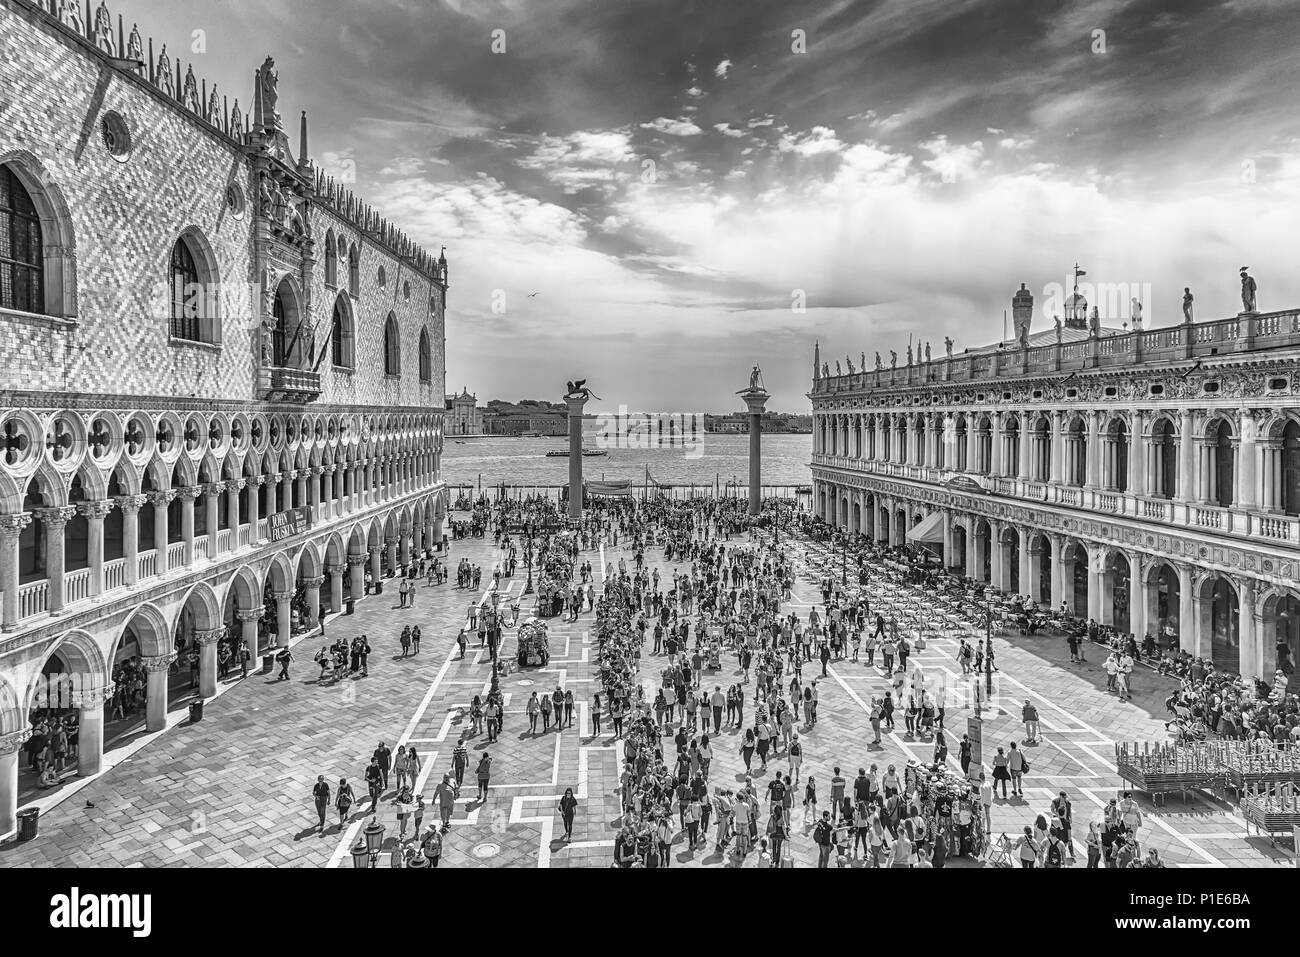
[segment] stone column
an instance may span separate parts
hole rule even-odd
[[[397,549],[397,537],[385,538],[385,543],[387,558],[388,573],[390,576],[395,574],[398,564],[397,560],[398,556]]]
[[[1016,529],[1017,534],[1018,584],[1017,590],[1019,594],[1028,595],[1034,600],[1038,600],[1038,590],[1037,583],[1033,575],[1033,565],[1029,541],[1028,528],[1021,527]]]
[[[1146,440],[1144,435],[1145,413],[1138,411],[1133,414],[1133,426],[1128,437],[1129,441],[1127,465],[1126,492],[1131,495],[1144,494],[1142,465],[1146,462]]]
[[[1003,476],[1003,467],[1004,451],[1003,446],[1004,438],[1002,426],[1002,415],[1001,411],[995,411],[991,417],[990,446],[990,474],[994,476]]]
[[[230,552],[239,551],[239,529],[241,521],[240,492],[248,485],[246,479],[238,478],[225,481],[224,485],[227,495],[227,519],[230,529]],[[250,533],[250,542],[254,536]]]
[[[242,631],[241,636],[244,645],[255,659],[259,653],[259,624],[265,609],[259,606],[247,609],[237,609],[236,618],[241,624]]]
[[[288,647],[292,638],[291,617],[291,602],[294,595],[294,590],[273,592],[273,597],[276,602],[277,620],[277,643],[280,648]]]
[[[168,505],[175,499],[176,491],[169,489],[149,492],[147,497],[154,510],[154,547],[156,555],[155,567],[158,576],[166,576],[169,570],[168,557],[169,532],[168,523]]]
[[[368,556],[351,554],[346,557],[351,576],[351,594],[354,601],[358,600],[364,596],[364,571]]]
[[[201,489],[197,485],[178,488],[177,493],[181,501],[182,535],[184,544],[183,563],[186,567],[191,567],[194,563],[195,542],[194,523],[194,503],[201,493]]]
[[[141,660],[147,674],[146,700],[146,731],[151,733],[165,730],[168,710],[168,680],[170,667],[178,655],[174,653],[159,656],[142,658]]]
[[[1085,546],[1087,560],[1088,603],[1087,616],[1092,619],[1101,622],[1101,614],[1103,589],[1102,580],[1103,575],[1102,564],[1102,556],[1100,547],[1089,544]]]
[[[966,547],[965,562],[965,573],[966,577],[977,580],[983,577],[978,564],[977,536],[974,531],[974,523],[967,520],[965,543]]]
[[[1237,453],[1236,466],[1238,475],[1237,486],[1233,503],[1242,509],[1255,510],[1259,501],[1257,494],[1257,452],[1258,428],[1254,415],[1248,411],[1242,411],[1240,419],[1240,440]]]
[[[343,480],[345,469],[334,463],[327,467],[331,477],[333,493],[330,513],[332,517],[337,517],[342,515],[345,509],[344,484]]]
[[[765,404],[770,396],[766,390],[755,388],[740,393],[747,407],[749,431],[749,492],[748,515],[757,517],[761,510],[761,458],[762,416],[765,410]]]
[[[281,481],[283,477],[282,473],[273,473],[263,477],[266,484],[267,493],[266,508],[267,518],[281,510],[279,502],[277,500],[277,492]]]
[[[1179,442],[1177,475],[1178,480],[1175,498],[1180,503],[1187,503],[1195,499],[1195,455],[1192,435],[1194,418],[1190,411],[1181,411],[1179,417]]]
[[[1034,434],[1030,430],[1027,418],[1022,415],[1020,420],[1018,434],[1018,454],[1017,477],[1020,481],[1025,482],[1030,480],[1032,476],[1031,469],[1031,460]]]
[[[1050,583],[1048,596],[1043,595],[1041,585],[1041,574],[1044,557],[1041,539],[1034,539],[1035,544],[1026,550],[1028,558],[1028,566],[1027,577],[1023,580],[1028,583],[1027,593],[1033,601],[1041,603],[1045,601],[1051,602]]]
[[[307,609],[305,625],[309,629],[319,623],[320,597],[321,586],[324,582],[324,576],[316,576],[302,579],[301,584],[305,585],[305,598]]]
[[[139,531],[138,520],[139,510],[148,499],[143,495],[125,495],[116,497],[115,502],[123,514],[124,581],[127,588],[132,588],[137,584],[139,567],[138,552],[138,543]]]
[[[1006,578],[1007,574],[1006,559],[1001,538],[1001,523],[990,522],[990,536],[985,547],[991,549],[989,562],[990,570],[990,583],[996,588],[1004,592],[1008,590]]]
[[[1100,475],[1101,471],[1100,432],[1100,417],[1097,411],[1093,410],[1087,413],[1086,458],[1085,474],[1087,487],[1095,489],[1101,485]]]
[[[76,512],[75,506],[55,506],[33,510],[35,514],[41,519],[46,537],[46,571],[48,579],[48,590],[47,609],[50,615],[56,616],[62,613],[65,601],[65,541],[64,536],[67,523]]]
[[[569,460],[568,481],[569,489],[567,514],[570,519],[581,519],[583,510],[584,500],[582,451],[583,431],[583,410],[587,399],[586,395],[566,395],[565,400],[567,405],[569,446]]]
[[[204,699],[216,695],[218,674],[217,669],[217,654],[219,641],[224,637],[225,631],[224,627],[207,630],[194,630],[193,635],[195,643],[199,646],[200,664],[200,694]]]
[[[1191,568],[1179,562],[1176,566],[1179,585],[1179,639],[1180,649],[1196,656],[1200,655],[1200,629],[1194,610],[1194,600]]]
[[[19,770],[19,754],[31,734],[31,730],[26,728],[21,730],[0,735],[0,839],[4,839],[16,831]]]
[[[1053,609],[1059,609],[1062,602],[1066,601],[1064,580],[1063,541],[1059,535],[1048,535],[1051,547],[1050,563],[1051,573],[1051,592],[1050,599]]]
[[[372,582],[378,584],[382,579],[382,557],[383,547],[379,545],[373,545],[369,547]]]
[[[953,553],[952,528],[952,514],[950,509],[943,510],[943,544],[942,559],[944,568],[947,569],[953,565],[955,557]]]
[[[1054,410],[1051,414],[1050,453],[1050,474],[1049,479],[1052,484],[1062,484],[1063,478],[1064,438],[1062,431],[1062,413]]]
[[[0,514],[0,589],[3,593],[3,605],[0,614],[0,627],[5,633],[14,630],[19,620],[20,563],[19,546],[21,531],[31,523],[32,517],[29,513]],[[0,836],[5,832],[3,804],[0,804]],[[3,755],[3,739],[0,739],[0,755]],[[5,786],[0,779],[0,791]]]
[[[1130,574],[1129,584],[1130,588],[1129,606],[1130,628],[1140,646],[1150,626],[1149,622],[1150,592],[1141,556],[1134,554],[1128,554]]]
[[[90,574],[89,592],[92,599],[98,601],[104,590],[104,520],[115,505],[111,500],[78,503],[77,512],[87,519],[88,533],[88,555]]]
[[[966,449],[966,455],[965,472],[978,472],[978,440],[979,432],[977,424],[971,416],[967,416]]]
[[[113,685],[84,688],[74,693],[73,704],[78,710],[78,777],[90,777],[102,771],[104,739],[104,703],[113,694]]]
[[[307,467],[295,470],[292,474],[295,478],[297,485],[297,499],[300,505],[315,505],[315,497],[310,493],[309,484],[309,477],[311,477],[311,468]],[[313,520],[315,515],[313,510]]]
[[[404,526],[399,529],[399,558],[400,564],[403,569],[408,568],[411,560],[411,547],[413,535],[413,530],[411,526]]]
[[[218,554],[219,518],[219,495],[225,488],[224,482],[215,482],[202,485],[208,538],[206,558],[210,561],[215,560]]]
[[[247,477],[247,485],[250,494],[248,499],[249,505],[248,516],[250,528],[249,539],[249,548],[255,547],[260,542],[258,528],[261,519],[258,489],[265,484],[266,478],[261,475]]]
[[[1263,657],[1260,639],[1256,627],[1256,584],[1254,580],[1244,578],[1237,581],[1239,601],[1239,636],[1240,674],[1259,678],[1272,677],[1263,675]]]
[[[344,564],[328,564],[326,569],[330,577],[330,612],[336,614],[341,613],[343,609],[343,585],[344,575],[348,566]]]

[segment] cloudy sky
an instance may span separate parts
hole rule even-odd
[[[246,106],[253,72],[268,52],[278,61],[282,113],[310,112],[315,160],[337,174],[355,170],[357,192],[434,251],[446,244],[451,265],[447,388],[488,398],[559,397],[567,378],[587,377],[606,405],[669,411],[729,409],[758,361],[777,410],[805,410],[814,339],[827,359],[894,349],[951,335],[958,349],[1000,339],[1011,293],[1024,281],[1038,298],[1037,329],[1051,325],[1044,297],[1077,260],[1093,280],[1139,287],[1148,326],[1179,322],[1183,286],[1193,287],[1198,319],[1239,311],[1238,266],[1251,265],[1264,311],[1300,304],[1295,235],[1300,209],[1300,4],[1290,0],[356,0],[117,1],[111,6]],[[206,52],[189,55],[194,30],[205,30]]]

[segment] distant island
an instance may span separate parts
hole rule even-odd
[[[482,430],[474,429],[475,433],[488,435],[567,436],[567,409],[564,403],[533,399],[511,401],[492,399],[477,413],[481,414]],[[764,433],[812,434],[812,418],[810,414],[769,412],[761,419]],[[748,416],[744,411],[724,414],[704,413],[703,426],[705,433],[748,433]],[[602,410],[594,410],[586,417],[594,419]],[[459,429],[453,429],[448,434],[467,434]],[[467,392],[462,398],[472,400]]]

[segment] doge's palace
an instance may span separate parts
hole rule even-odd
[[[228,97],[107,10],[59,1],[0,0],[4,121],[0,125],[0,777],[0,838],[13,831],[21,751],[33,709],[51,709],[76,723],[80,774],[99,771],[106,723],[123,702],[118,677],[147,675],[145,728],[160,731],[181,702],[174,679],[197,654],[199,697],[215,693],[219,655],[259,652],[317,630],[322,613],[338,613],[426,549],[440,547],[446,504],[439,468],[442,445],[447,258],[422,250],[371,207],[319,170],[309,157],[307,117],[287,123],[280,111],[280,77],[272,59],[249,63],[250,88]]]

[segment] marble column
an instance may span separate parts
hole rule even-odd
[[[277,623],[277,645],[282,648],[289,646],[292,636],[291,613],[291,602],[294,596],[294,590],[272,592],[276,603]]]
[[[87,519],[88,537],[88,560],[90,572],[89,595],[97,603],[104,590],[104,520],[116,504],[111,500],[78,503],[76,507],[78,512]]]
[[[226,480],[224,484],[227,496],[227,520],[230,531],[229,548],[231,552],[238,551],[240,547],[239,542],[241,518],[240,493],[247,485],[246,479],[242,478]]]
[[[376,586],[382,581],[382,561],[383,547],[379,545],[371,545],[369,548],[371,567],[371,575],[372,581]]]
[[[147,501],[147,497],[143,495],[124,495],[115,497],[115,502],[122,513],[123,522],[124,583],[128,589],[134,588],[138,581],[139,567],[138,545],[139,533],[138,517],[140,509]]]
[[[347,560],[351,577],[351,596],[354,601],[361,599],[365,595],[364,580],[365,565],[368,560],[366,555],[349,554]]]
[[[1240,421],[1240,442],[1237,450],[1236,467],[1238,475],[1237,486],[1234,497],[1234,504],[1243,509],[1254,510],[1259,502],[1257,483],[1258,447],[1258,425],[1253,415],[1243,410]]]
[[[55,506],[33,510],[41,520],[46,538],[46,572],[48,580],[47,609],[50,615],[55,616],[62,614],[65,602],[65,535],[66,525],[76,512],[75,506]]]
[[[19,620],[20,554],[19,546],[21,533],[33,520],[29,513],[0,514],[0,589],[3,593],[3,603],[0,615],[0,627],[5,633],[14,630]],[[0,807],[0,836],[4,833],[3,807]],[[4,751],[0,747],[0,756]]]
[[[1245,676],[1268,679],[1272,677],[1263,674],[1263,657],[1259,630],[1256,626],[1256,582],[1251,579],[1240,579],[1235,582],[1238,588],[1239,608],[1239,636],[1240,673]]]
[[[1144,478],[1143,467],[1147,459],[1147,441],[1144,434],[1146,414],[1140,410],[1133,414],[1133,426],[1128,436],[1126,487],[1127,494],[1134,495],[1144,494],[1143,484]]]
[[[77,756],[79,777],[91,777],[101,772],[103,763],[104,743],[104,702],[112,696],[113,686],[88,687],[73,694],[73,704],[78,710],[78,743]]]
[[[995,411],[991,417],[990,450],[990,474],[994,476],[1003,476],[1004,451],[1003,447],[1004,439],[1002,424],[1002,412]]]
[[[761,491],[762,471],[761,466],[762,418],[769,395],[768,391],[758,388],[753,388],[740,393],[747,408],[749,432],[749,492],[748,513],[751,517],[759,515],[761,510]]]
[[[1087,617],[1098,622],[1102,621],[1101,611],[1103,590],[1102,585],[1102,559],[1100,550],[1097,546],[1086,545],[1088,601]]]
[[[218,670],[217,654],[219,641],[224,637],[225,631],[224,626],[206,630],[194,630],[193,639],[199,647],[200,665],[199,684],[200,697],[209,698],[215,695],[217,690]]]
[[[965,544],[965,573],[966,577],[978,580],[982,578],[982,573],[978,561],[977,537],[974,532],[973,523],[967,521]]]
[[[0,735],[0,841],[15,833],[17,825],[19,766],[19,755],[31,734],[31,729],[24,729]]]
[[[570,519],[581,519],[583,510],[584,500],[582,448],[583,438],[583,410],[588,397],[583,394],[566,396],[568,432],[569,440],[568,497],[567,514]]]
[[[1065,563],[1063,559],[1064,542],[1060,536],[1048,535],[1051,547],[1051,553],[1049,557],[1051,574],[1051,592],[1050,599],[1053,610],[1059,610],[1063,602],[1072,601],[1066,597],[1065,578]]]
[[[1193,655],[1200,655],[1199,644],[1199,624],[1195,616],[1192,576],[1190,567],[1180,563],[1175,565],[1178,577],[1179,591],[1179,648]]]
[[[241,637],[244,645],[254,660],[259,654],[259,624],[265,609],[261,606],[245,609],[241,608],[236,610],[236,618],[241,624]]]
[[[1032,551],[1029,542],[1029,530],[1024,527],[1016,528],[1017,540],[1018,579],[1017,592],[1022,595],[1029,595],[1033,600],[1038,601],[1038,588],[1033,572]]]
[[[1050,483],[1059,485],[1063,483],[1064,453],[1064,436],[1062,432],[1062,412],[1051,412],[1050,451]]]
[[[396,536],[391,538],[385,538],[385,544],[387,559],[387,571],[390,576],[395,574],[398,566],[397,540]]]
[[[1087,413],[1086,419],[1087,423],[1086,442],[1085,485],[1089,488],[1098,488],[1101,484],[1100,418],[1099,413],[1094,410]]]
[[[182,537],[184,545],[183,558],[183,564],[187,567],[193,566],[195,557],[194,503],[201,493],[201,489],[197,485],[178,488],[177,494],[181,501]]]
[[[330,579],[330,613],[337,614],[343,612],[343,592],[344,576],[348,568],[347,564],[339,563],[337,564],[329,564],[325,567]]]
[[[176,652],[159,656],[143,657],[141,662],[146,672],[146,731],[151,733],[165,730],[169,703],[169,693],[168,680],[170,667],[177,657]]]
[[[1188,411],[1181,411],[1179,417],[1179,434],[1176,500],[1181,503],[1192,502],[1196,496],[1195,488],[1196,482],[1195,459],[1196,454],[1193,441],[1193,414]]]
[[[202,485],[205,511],[205,521],[207,529],[207,560],[212,561],[217,558],[220,517],[219,512],[219,496],[225,489],[224,482],[215,482]]]
[[[1130,575],[1129,582],[1130,593],[1129,602],[1130,630],[1140,645],[1150,628],[1149,613],[1151,599],[1149,586],[1147,582],[1146,570],[1138,555],[1128,553]]]
[[[262,477],[266,488],[266,517],[268,518],[282,509],[277,499],[277,494],[283,475],[277,472]]]
[[[168,555],[169,535],[169,524],[168,507],[177,494],[175,489],[151,491],[146,495],[154,510],[154,542],[156,575],[165,576],[169,573]]]

